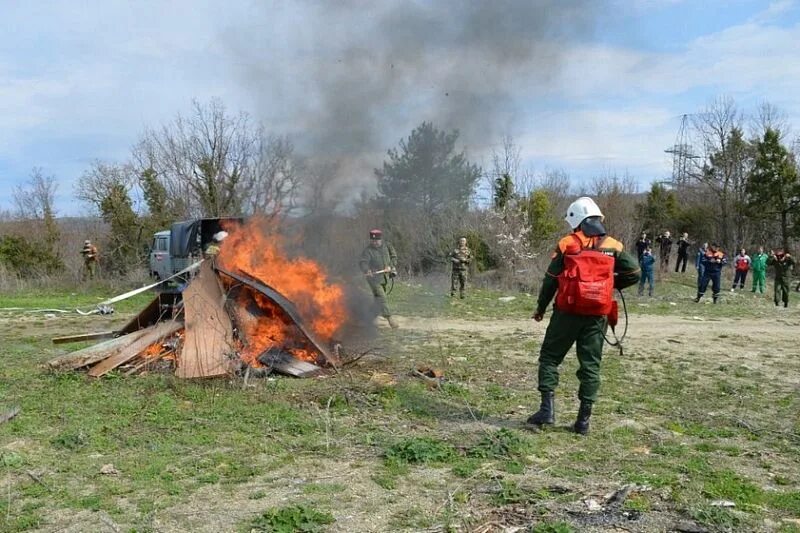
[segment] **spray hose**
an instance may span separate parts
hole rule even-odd
[[[603,337],[606,343],[610,346],[618,348],[620,356],[624,355],[623,350],[623,342],[627,334],[629,321],[626,303],[622,291],[618,289],[616,289],[622,304],[622,308],[625,321],[623,332],[621,336],[617,337],[614,325],[610,325],[614,342],[609,339],[604,332]]]

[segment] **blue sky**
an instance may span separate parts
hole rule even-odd
[[[74,182],[93,160],[123,161],[145,127],[155,127],[188,110],[191,99],[221,98],[231,111],[247,111],[275,133],[292,135],[300,144],[318,128],[313,112],[327,96],[314,85],[323,79],[326,90],[339,84],[321,72],[308,76],[310,70],[319,69],[319,54],[346,54],[348,39],[376,18],[367,1],[335,18],[312,2],[184,2],[2,2],[0,12],[6,30],[0,34],[0,209],[9,209],[12,186],[24,182],[34,166],[59,179],[58,210],[61,215],[79,215],[87,209],[72,198]],[[792,0],[752,1],[611,0],[593,3],[591,28],[558,40],[559,67],[542,75],[529,62],[508,73],[487,72],[487,80],[467,87],[485,98],[493,78],[502,86],[505,104],[497,108],[499,127],[486,128],[482,137],[480,117],[461,125],[458,114],[448,116],[444,126],[461,128],[470,157],[486,165],[502,134],[511,134],[521,147],[526,166],[535,171],[562,169],[578,181],[610,172],[630,174],[643,185],[667,176],[672,165],[663,150],[673,143],[682,114],[696,112],[720,95],[732,96],[744,111],[752,111],[762,100],[776,104],[796,127],[800,122],[800,104],[796,96],[800,78],[800,8]],[[383,107],[378,137],[359,157],[354,184],[369,184],[371,167],[379,166],[384,153],[421,121],[438,117],[439,97],[420,92],[414,98],[401,98]],[[416,84],[425,75],[437,91],[464,89],[432,72],[416,71],[411,78]],[[468,54],[462,49],[443,48],[437,54]],[[355,68],[347,76],[357,80],[360,71]],[[366,42],[381,46],[373,34]],[[426,8],[438,2],[419,0]]]

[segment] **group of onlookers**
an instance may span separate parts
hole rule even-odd
[[[751,292],[761,294],[766,293],[766,271],[768,266],[773,266],[775,270],[775,289],[774,300],[776,307],[781,302],[788,307],[790,277],[794,264],[793,257],[783,249],[779,249],[765,253],[763,246],[759,246],[757,252],[751,258],[742,247],[733,260],[734,276],[731,291],[744,289],[748,274],[752,271],[752,287]],[[697,271],[697,295],[694,301],[699,302],[704,295],[710,282],[712,286],[712,295],[714,303],[718,301],[721,290],[722,279],[722,269],[728,262],[728,257],[717,244],[705,242],[698,248],[695,258],[695,267]],[[646,285],[649,296],[653,296],[656,259],[653,254],[653,243],[644,231],[636,244],[636,249],[641,271],[638,293],[642,297]],[[671,253],[674,242],[669,231],[665,231],[655,239],[659,249],[659,266],[661,271],[668,271]],[[684,232],[677,241],[677,257],[674,272],[685,272],[689,254],[689,249],[692,243]]]

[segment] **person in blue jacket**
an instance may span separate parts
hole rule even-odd
[[[648,294],[651,298],[653,296],[654,282],[654,269],[655,259],[652,253],[652,249],[648,246],[643,252],[640,262],[641,275],[639,284],[638,293],[639,296],[643,296],[643,294],[645,283],[648,283]]]

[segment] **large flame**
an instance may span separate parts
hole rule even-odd
[[[306,326],[311,328],[322,341],[329,342],[343,325],[346,319],[344,292],[341,286],[330,281],[323,267],[312,260],[302,257],[289,257],[285,250],[283,239],[266,220],[254,218],[243,226],[229,229],[230,235],[224,240],[217,260],[224,269],[254,277],[267,284],[292,301],[303,319]],[[242,357],[245,362],[256,366],[256,357],[265,350],[273,347],[288,351],[301,359],[314,360],[317,356],[298,345],[294,328],[282,321],[280,312],[273,303],[261,295],[246,290],[241,297],[252,299],[262,311],[263,318],[241,324],[247,341],[247,347]]]

